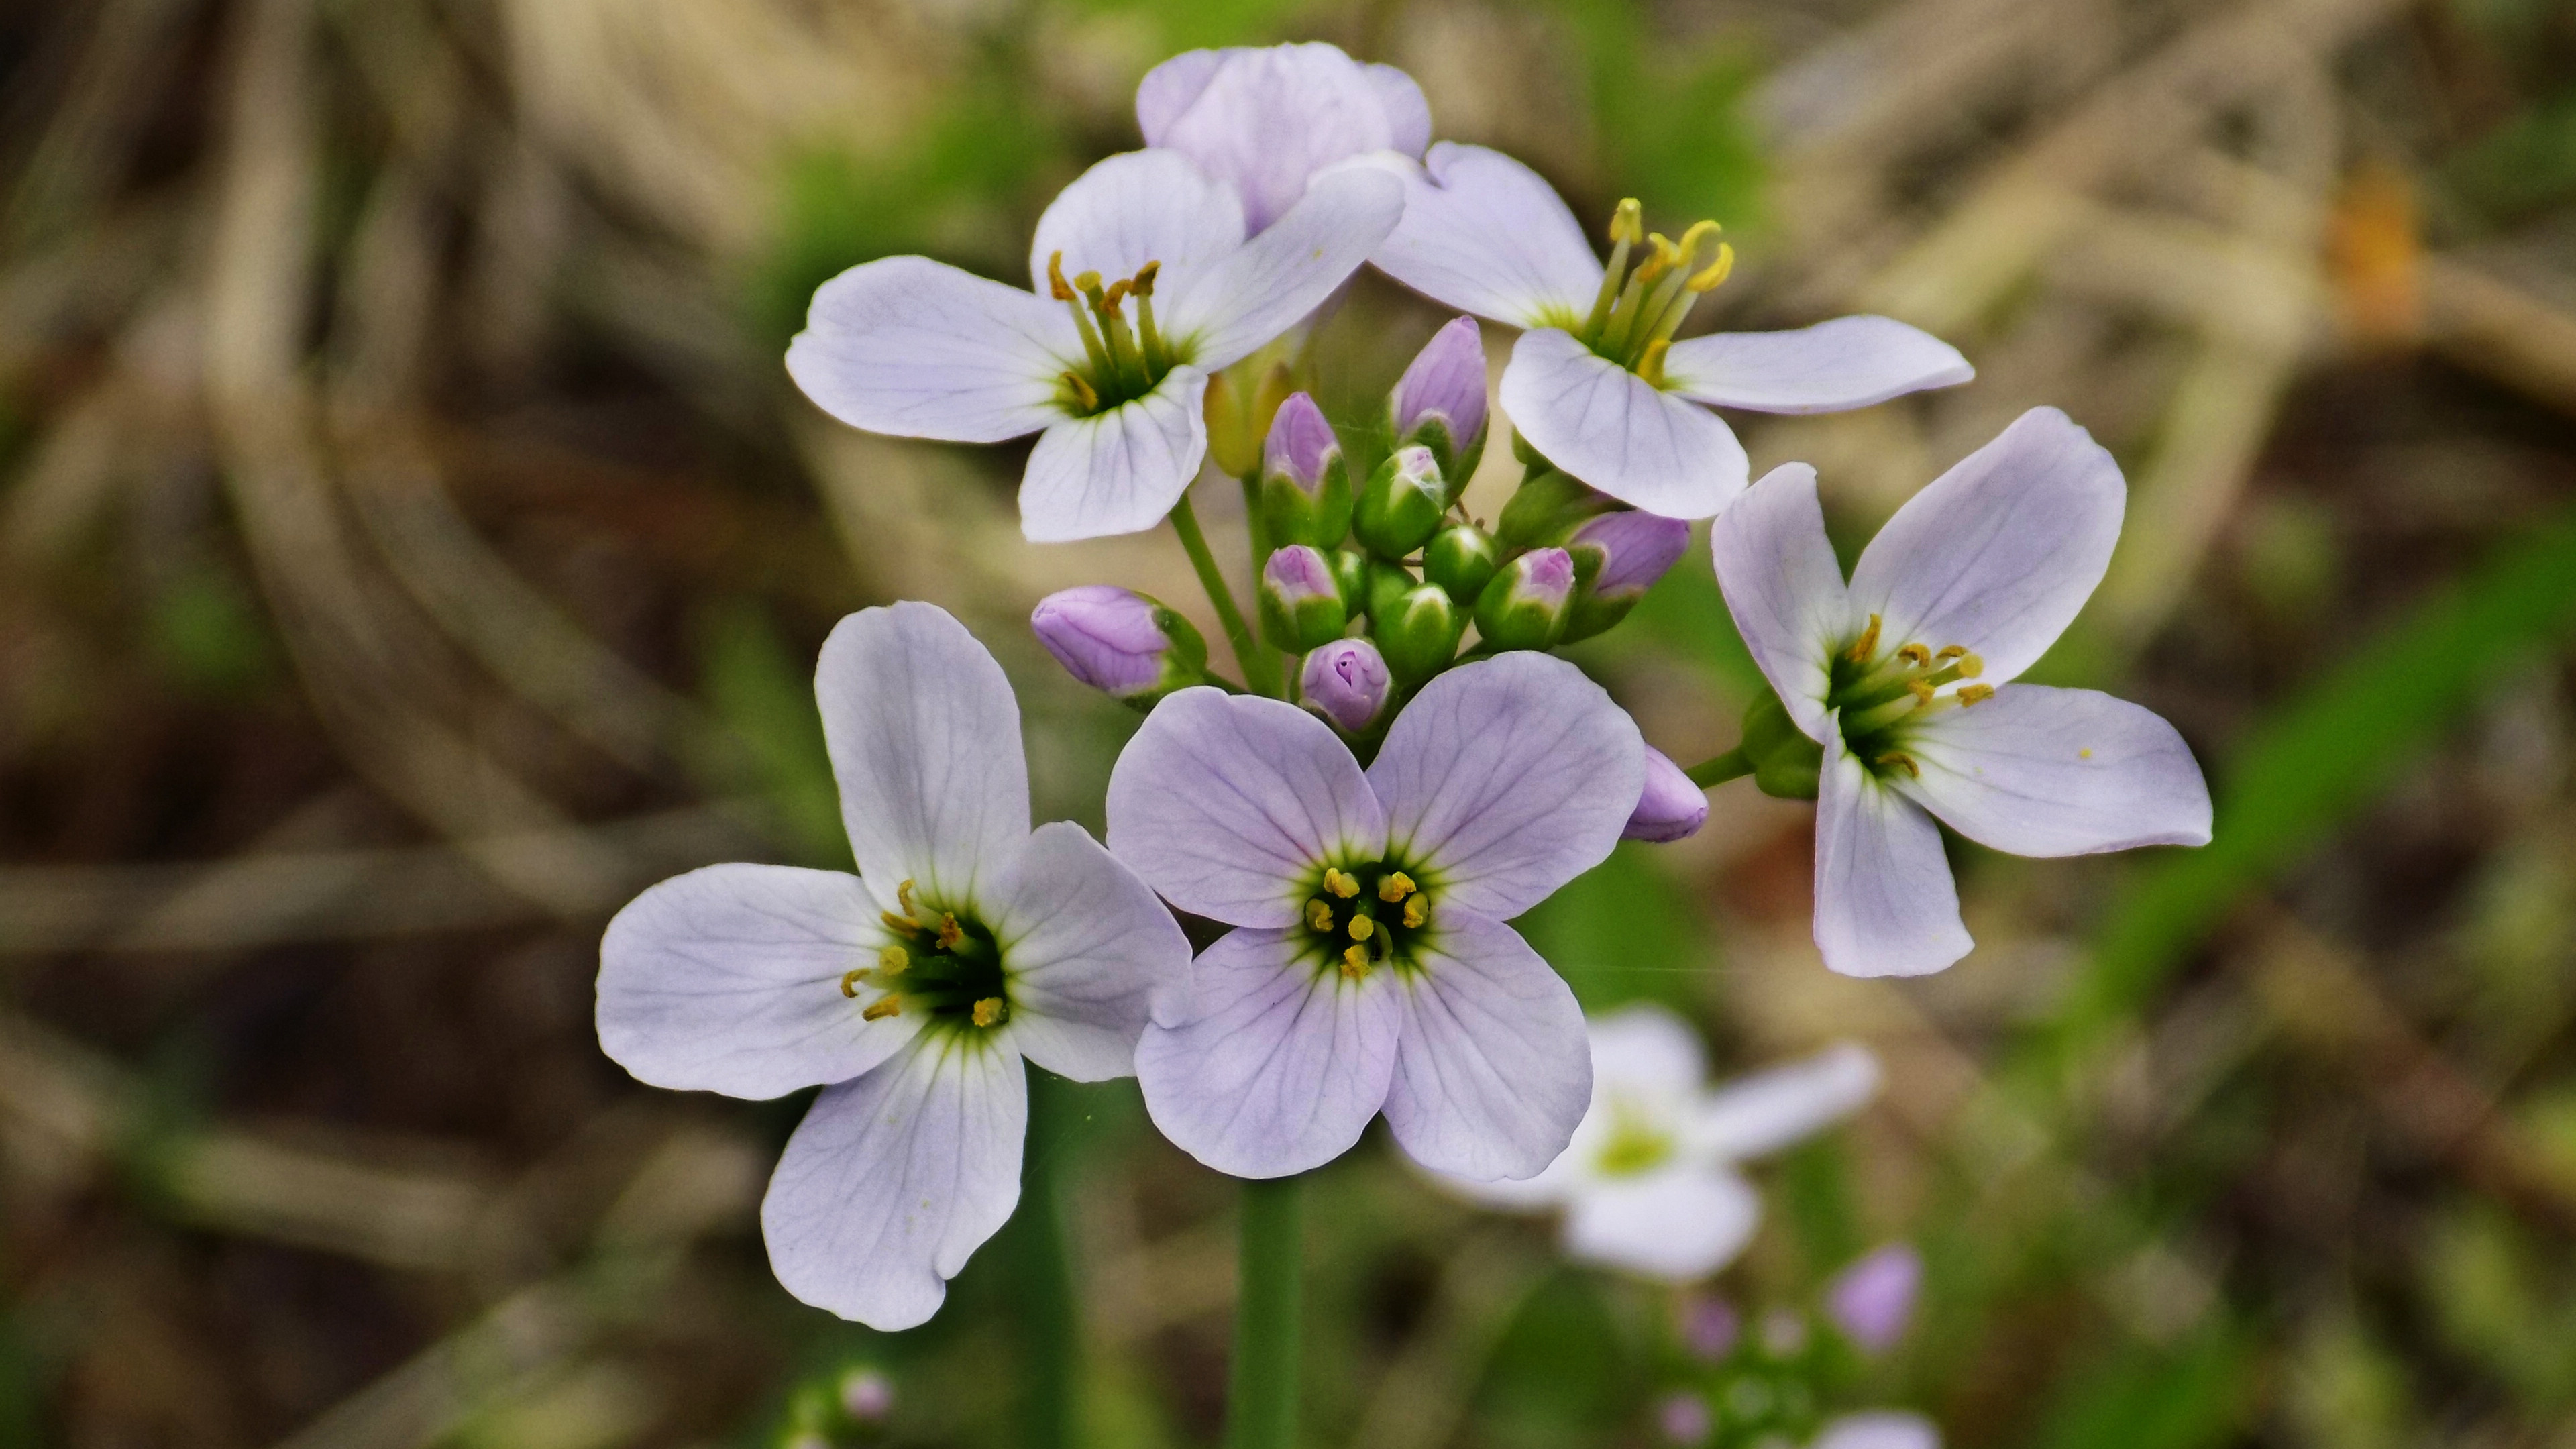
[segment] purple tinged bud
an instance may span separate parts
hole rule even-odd
[[[1662,844],[1694,835],[1704,824],[1710,811],[1707,793],[1664,753],[1649,747],[1645,750],[1646,762],[1645,780],[1639,801],[1623,831],[1623,837]]]
[[[1567,547],[1578,553],[1589,551],[1599,556],[1589,587],[1594,597],[1611,598],[1640,596],[1672,567],[1689,547],[1689,522],[1640,511],[1630,510],[1604,514],[1577,527]]]
[[[876,1368],[857,1368],[846,1373],[840,1381],[839,1394],[843,1409],[852,1420],[862,1424],[880,1424],[890,1416],[894,1405],[894,1388],[888,1376]]]
[[[1330,462],[1340,454],[1339,439],[1310,395],[1300,391],[1286,398],[1274,415],[1264,450],[1264,475],[1284,478],[1311,496],[1320,489]]]
[[[1368,727],[1385,707],[1391,694],[1391,673],[1375,645],[1364,637],[1331,641],[1307,654],[1299,677],[1304,705],[1348,733],[1356,734]]]
[[[1740,1339],[1742,1326],[1740,1317],[1732,1306],[1722,1299],[1694,1295],[1684,1303],[1681,1313],[1680,1332],[1685,1348],[1697,1359],[1712,1364],[1722,1361],[1730,1355]]]
[[[1575,582],[1574,562],[1563,548],[1546,548],[1523,554],[1498,571],[1480,596],[1474,615],[1481,636],[1497,650],[1552,648],[1564,632]]]
[[[1706,1401],[1698,1395],[1687,1392],[1674,1392],[1659,1400],[1656,1416],[1658,1428],[1665,1442],[1678,1446],[1698,1446],[1705,1442],[1714,1427],[1713,1419]]]
[[[1462,316],[1441,328],[1407,368],[1389,397],[1394,433],[1400,444],[1423,443],[1434,447],[1445,470],[1459,472],[1453,466],[1481,434],[1487,419],[1486,364],[1476,320]]]
[[[1040,601],[1030,621],[1039,640],[1076,680],[1123,700],[1139,701],[1196,681],[1205,664],[1204,641],[1188,623],[1147,596],[1115,586],[1085,585],[1060,591]]]
[[[1902,1337],[1911,1320],[1922,1282],[1923,1266],[1919,1253],[1909,1244],[1894,1243],[1872,1252],[1845,1269],[1826,1288],[1826,1304],[1829,1317],[1855,1344],[1870,1353],[1884,1353]]]
[[[1265,562],[1257,602],[1263,630],[1274,646],[1297,652],[1330,641],[1343,633],[1348,617],[1341,586],[1331,562],[1320,550],[1300,543],[1275,550]]]
[[[1330,595],[1338,600],[1340,591],[1332,566],[1320,551],[1310,546],[1296,545],[1277,550],[1271,554],[1264,567],[1264,587],[1275,591],[1292,606],[1313,597]]]
[[[1561,605],[1573,589],[1575,573],[1572,558],[1565,549],[1538,549],[1524,556],[1526,564],[1519,577],[1519,593],[1524,597]]]

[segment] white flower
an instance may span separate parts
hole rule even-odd
[[[1398,1143],[1421,1164],[1478,1179],[1535,1174],[1563,1149],[1588,1100],[1591,1073],[1580,1010],[1567,986],[1506,922],[1610,854],[1642,786],[1643,744],[1629,717],[1571,663],[1520,651],[1440,673],[1398,714],[1370,768],[1317,716],[1280,701],[1190,688],[1164,699],[1120,756],[1107,793],[1110,848],[1178,907],[1237,926],[1199,956],[1193,1000],[1157,1017],[1137,1050],[1139,1082],[1157,1128],[1204,1164],[1240,1177],[1280,1177],[1320,1165],[1349,1149],[1381,1109]]]
[[[1672,340],[1697,295],[1723,282],[1733,258],[1711,222],[1697,224],[1677,243],[1643,233],[1636,201],[1623,202],[1612,224],[1612,256],[1606,270],[1570,210],[1546,182],[1517,160],[1487,148],[1443,142],[1430,148],[1424,165],[1386,163],[1406,180],[1405,216],[1370,261],[1399,281],[1447,304],[1524,329],[1500,385],[1500,401],[1521,435],[1554,465],[1598,490],[1647,511],[1682,518],[1708,517],[1724,509],[1747,485],[1747,455],[1711,405],[1771,413],[1830,413],[1968,380],[1974,371],[1954,349],[1923,332],[1882,316],[1852,316],[1786,332],[1719,334]]]
[[[1908,501],[1865,549],[1847,585],[1824,529],[1813,468],[1791,463],[1769,473],[1711,529],[1716,569],[1738,630],[1794,723],[1820,746],[1814,936],[1829,967],[1851,975],[1911,975],[1940,970],[1971,949],[1934,817],[1989,848],[2027,856],[2058,856],[2210,840],[2211,804],[2200,769],[2173,727],[2149,711],[2094,691],[2011,684],[2065,630],[2103,575],[2119,533],[2126,489],[2114,460],[2061,412],[2035,408]]]
[[[1202,403],[1210,372],[1241,359],[1300,321],[1347,279],[1394,224],[1402,204],[1400,187],[1380,171],[1352,167],[1321,178],[1258,237],[1249,236],[1238,195],[1176,151],[1148,150],[1105,158],[1060,194],[1040,219],[1031,256],[1032,293],[919,257],[893,257],[856,266],[820,288],[786,359],[789,372],[809,397],[844,423],[885,434],[987,444],[1039,432],[1019,493],[1024,533],[1035,542],[1063,541],[1145,530],[1164,518],[1198,471],[1207,443]]]
[[[1315,42],[1258,48],[1242,47],[1184,52],[1157,65],[1140,83],[1135,105],[1146,144],[1179,151],[1242,196],[1248,229],[1257,234],[1295,204],[1315,173],[1350,157],[1387,149],[1418,159],[1430,139],[1430,114],[1418,85],[1400,69],[1380,64],[1360,64],[1332,44]]]
[[[905,603],[844,618],[823,647],[816,688],[859,875],[753,864],[711,866],[654,886],[617,914],[604,939],[596,1021],[605,1052],[647,1084],[760,1099],[824,1085],[784,1152],[762,1208],[763,1227],[779,1281],[802,1300],[889,1331],[924,1322],[942,1302],[945,1282],[1008,1217],[1017,1201],[1027,1102],[1022,1057],[1075,1081],[1127,1076],[1156,991],[1186,992],[1188,944],[1153,894],[1076,824],[1057,822],[1032,830],[1016,703],[998,665],[954,619],[932,605]]]
[[[1536,1177],[1516,1182],[1478,1182],[1443,1174],[1442,1182],[1488,1205],[1520,1210],[1564,1210],[1563,1247],[1574,1258],[1677,1283],[1701,1279],[1729,1263],[1749,1241],[1760,1216],[1760,1199],[1735,1164],[1802,1140],[1856,1110],[1875,1092],[1881,1075],[1875,1058],[1858,1044],[1841,1043],[1809,1059],[1708,1089],[1700,1041],[1678,1017],[1657,1005],[1635,1004],[1592,1018],[1588,1025],[1594,1084],[1588,1109],[1565,1152]]]

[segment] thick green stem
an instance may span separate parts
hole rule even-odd
[[[1227,1449],[1295,1449],[1297,1416],[1302,1250],[1301,1178],[1246,1180],[1242,1190],[1237,1312],[1228,1393]]]
[[[1686,770],[1687,777],[1703,789],[1753,773],[1754,765],[1740,746]]]
[[[1254,693],[1275,697],[1279,694],[1275,676],[1236,603],[1212,555],[1186,495],[1175,504],[1169,517],[1218,616],[1248,688]]]
[[[1020,1203],[1012,1224],[1015,1233],[1014,1272],[1023,1360],[1019,1443],[1034,1449],[1072,1449],[1081,1442],[1080,1317],[1062,1203],[1063,1182],[1073,1149],[1077,1109],[1070,1084],[1032,1065],[1028,1071],[1029,1116]]]
[[[1273,547],[1259,503],[1260,472],[1256,469],[1240,479],[1244,498],[1252,587],[1256,592],[1260,589],[1263,572]],[[1266,671],[1277,668],[1281,655],[1266,642],[1256,638],[1256,644],[1262,652]],[[1279,676],[1288,692],[1293,694],[1293,664]]]

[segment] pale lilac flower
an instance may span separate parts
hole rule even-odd
[[[1691,781],[1687,774],[1663,752],[1647,747],[1645,781],[1639,800],[1623,830],[1624,837],[1662,844],[1694,835],[1705,823],[1710,809],[1706,790]]]
[[[1880,1353],[1894,1346],[1909,1325],[1923,1276],[1923,1261],[1910,1244],[1893,1243],[1871,1252],[1839,1273],[1825,1291],[1827,1313],[1849,1339],[1867,1352]]]
[[[1039,221],[1031,256],[1032,293],[912,255],[867,262],[824,284],[787,356],[788,371],[811,399],[846,424],[890,435],[988,443],[1040,432],[1019,492],[1023,531],[1032,541],[1053,542],[1140,531],[1162,520],[1198,471],[1208,439],[1202,404],[1210,373],[1239,360],[1299,322],[1348,278],[1400,214],[1401,188],[1382,173],[1359,167],[1321,179],[1267,229],[1252,237],[1234,189],[1174,151],[1148,150],[1103,159],[1059,195]]]
[[[1400,1146],[1422,1165],[1473,1180],[1534,1175],[1563,1150],[1592,1090],[1582,1017],[1570,990],[1504,920],[1525,911],[1610,853],[1640,785],[1643,746],[1630,719],[1570,663],[1526,653],[1464,665],[1434,677],[1400,714],[1367,770],[1320,720],[1280,702],[1198,688],[1164,700],[1120,756],[1107,791],[1111,848],[1177,907],[1238,927],[1201,953],[1188,1009],[1158,1012],[1138,1051],[1139,1080],[1156,1126],[1204,1164],[1239,1177],[1276,1177],[1314,1168],[1347,1150],[1382,1109]]]
[[[1370,260],[1397,280],[1450,306],[1525,329],[1500,384],[1501,405],[1530,446],[1567,473],[1635,507],[1683,519],[1710,516],[1725,508],[1746,486],[1749,465],[1740,443],[1710,405],[1773,413],[1829,413],[1968,380],[1974,372],[1953,348],[1911,327],[1880,316],[1845,317],[1794,331],[1673,338],[1696,295],[1721,283],[1732,260],[1709,222],[1693,227],[1677,244],[1645,236],[1634,201],[1623,203],[1614,222],[1611,266],[1596,258],[1583,228],[1549,185],[1521,162],[1488,148],[1442,142],[1419,164],[1383,162],[1406,179],[1404,219]],[[1631,270],[1632,250],[1647,250]]]
[[[1902,1412],[1874,1411],[1841,1415],[1823,1425],[1809,1449],[1939,1449],[1942,1441],[1938,1428],[1922,1416]]]
[[[1567,1149],[1541,1173],[1522,1182],[1475,1182],[1444,1174],[1443,1182],[1488,1205],[1518,1210],[1564,1210],[1562,1242],[1568,1256],[1663,1281],[1690,1282],[1710,1275],[1733,1259],[1749,1241],[1760,1215],[1759,1198],[1736,1164],[1806,1138],[1854,1111],[1875,1092],[1880,1077],[1876,1060],[1865,1048],[1845,1042],[1809,1058],[1708,1089],[1699,1037],[1667,1009],[1641,1002],[1595,1017],[1588,1023],[1593,1085],[1588,1108]]]
[[[1390,671],[1376,644],[1365,638],[1346,638],[1327,643],[1312,650],[1303,661],[1299,683],[1303,705],[1353,735],[1373,724],[1391,699],[1392,687]]]
[[[1704,1442],[1714,1426],[1707,1402],[1700,1396],[1683,1390],[1665,1395],[1658,1404],[1657,1424],[1665,1441],[1676,1446],[1698,1446]]]
[[[1813,468],[1793,463],[1772,471],[1711,530],[1717,573],[1736,625],[1792,721],[1824,750],[1818,802],[1814,934],[1827,965],[1848,975],[1914,975],[1943,969],[1971,949],[1935,817],[1981,845],[2024,856],[2058,856],[2210,840],[2211,805],[2202,773],[2173,727],[2147,710],[2094,691],[2012,684],[2069,625],[2104,573],[2119,533],[2126,489],[2115,461],[2061,411],[2035,408],[1905,503],[1864,551],[1847,585],[1824,529]]]
[[[815,685],[858,875],[769,865],[719,864],[657,884],[623,909],[606,929],[596,1024],[606,1054],[649,1085],[762,1099],[823,1085],[776,1167],[761,1214],[774,1272],[797,1298],[886,1331],[923,1323],[942,1303],[944,1286],[1017,1204],[1027,1101],[1022,1057],[1075,1081],[1131,1075],[1134,1045],[1158,995],[1186,994],[1187,941],[1151,891],[1076,824],[1056,822],[1032,830],[1017,707],[1001,669],[956,620],[929,604],[903,603],[846,617],[824,645]]]
[[[1059,591],[1041,600],[1032,613],[1032,631],[1051,655],[1078,681],[1124,701],[1148,701],[1175,688],[1204,682],[1206,657],[1204,640],[1187,620],[1149,596],[1111,585],[1083,585]]]
[[[1135,108],[1146,144],[1180,152],[1241,196],[1248,230],[1256,235],[1295,205],[1317,172],[1354,156],[1387,149],[1418,159],[1429,140],[1431,120],[1422,92],[1409,76],[1392,66],[1358,63],[1334,45],[1312,42],[1259,48],[1242,47],[1184,52],[1157,65],[1139,84]]]

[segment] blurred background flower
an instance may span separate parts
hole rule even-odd
[[[1857,1370],[1856,1401],[1923,1410],[1955,1445],[2106,1449],[2553,1443],[2576,1417],[2576,816],[2568,768],[2576,566],[2576,17],[2541,0],[1835,0],[374,0],[0,0],[0,1443],[340,1446],[776,1443],[792,1435],[1014,1445],[1016,1331],[1044,1303],[1005,1228],[927,1330],[885,1338],[794,1305],[760,1259],[761,1176],[802,1108],[645,1093],[599,1055],[589,1020],[601,925],[644,884],[717,859],[848,867],[809,686],[815,649],[841,613],[903,596],[950,608],[1000,657],[1022,700],[1038,815],[1099,825],[1105,772],[1137,716],[1064,675],[1027,623],[1047,594],[1105,581],[1169,602],[1219,638],[1168,539],[1024,544],[1012,498],[1027,452],[890,441],[836,425],[796,394],[780,361],[817,284],[862,260],[917,252],[1017,285],[1039,211],[1092,160],[1138,143],[1134,85],[1186,46],[1320,37],[1417,78],[1438,135],[1522,156],[1586,219],[1642,196],[1655,229],[1722,220],[1737,266],[1690,325],[1731,332],[1877,312],[1956,344],[1976,383],[1831,417],[1733,416],[1754,467],[1813,462],[1844,559],[1912,491],[2032,405],[2061,406],[2118,456],[2132,492],[2110,576],[2032,680],[2107,689],[2173,721],[2211,775],[2217,842],[2204,850],[2030,863],[1951,842],[1974,954],[1927,982],[1852,983],[1822,969],[1808,934],[1812,810],[1730,784],[1688,840],[1630,845],[1518,925],[1594,1012],[1654,999],[1705,1032],[1720,1077],[1856,1036],[1887,1066],[1875,1105],[1766,1166],[1767,1222],[1721,1281],[1740,1303],[1810,1302],[1872,1243],[1913,1242],[1925,1263],[1913,1333]],[[1366,1449],[1652,1443],[1663,1291],[1564,1264],[1547,1221],[1487,1215],[1428,1189],[1374,1138],[1321,1175],[1310,1196],[1309,1433]],[[1153,1135],[1129,1087],[1041,1090],[1080,1264],[1092,1443],[1204,1444],[1219,1416],[1235,1193]],[[1701,536],[1588,664],[1673,760],[1725,751],[1760,679],[1728,630]],[[1314,335],[1314,395],[1364,480],[1388,452],[1387,391],[1451,314],[1367,275]],[[1492,525],[1510,437],[1501,414],[1464,507]],[[839,1399],[855,1362],[899,1385],[873,1423]],[[1203,514],[1248,592],[1224,494]]]

